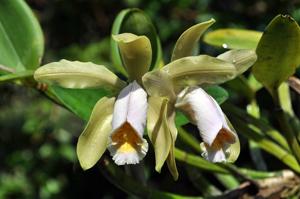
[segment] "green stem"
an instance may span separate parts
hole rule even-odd
[[[280,175],[280,172],[270,172],[256,171],[243,168],[239,168],[233,165],[229,164],[217,164],[211,163],[198,156],[188,153],[180,149],[176,148],[175,149],[175,155],[176,159],[190,165],[205,171],[213,172],[223,174],[232,174],[240,178],[247,179],[248,181],[249,177],[255,179],[265,178],[272,177]]]
[[[291,148],[292,152],[296,158],[299,164],[300,162],[300,147],[296,137],[290,124],[289,125],[288,117],[287,113],[284,112],[280,103],[279,91],[277,90],[273,92],[273,99],[275,106],[275,108],[276,112],[275,112],[279,125],[281,129],[285,134],[288,142]]]
[[[231,190],[236,188],[240,185],[239,184],[238,180],[231,175],[223,174],[215,174],[216,178],[221,182],[224,187],[226,187],[227,190]]]
[[[188,164],[206,171],[213,172],[228,174],[230,173],[227,169],[223,168],[220,166],[216,164],[211,163],[195,155],[193,155],[177,148],[175,148],[175,157],[176,159]]]
[[[232,122],[236,127],[238,132],[240,132],[249,139],[251,139],[255,141],[260,147],[269,153],[276,157],[281,161],[294,170],[298,173],[300,173],[300,168],[298,163],[294,156],[290,154],[290,152],[284,149],[280,146],[274,142],[268,139],[261,131],[261,129],[257,128],[258,129],[249,128],[248,124],[246,123],[242,120],[236,117],[232,117],[230,118]]]
[[[182,127],[177,127],[178,131],[178,137],[185,143],[195,150],[196,152],[201,153],[202,153],[202,151],[200,147],[200,143],[190,134],[185,131]]]
[[[251,158],[255,165],[257,169],[262,170],[267,170],[267,166],[261,152],[261,149],[259,148],[257,143],[252,140],[249,140],[249,146]],[[252,116],[255,118],[259,119],[260,117],[260,110],[256,102],[255,98],[253,98],[250,104],[248,104],[247,108],[247,112]]]
[[[283,147],[288,151],[290,151],[290,148],[284,136],[265,122],[254,117],[250,115],[245,111],[233,105],[228,103],[224,103],[221,107],[225,110],[223,111],[230,113],[234,118],[238,118],[239,120],[243,121],[244,124],[248,124],[252,126],[259,130],[255,132],[262,134],[260,135],[265,135],[273,140],[279,144]]]
[[[278,95],[280,104],[282,109],[291,116],[294,116],[294,112],[292,107],[291,100],[290,92],[288,83],[284,82],[283,82],[278,89]]]
[[[222,193],[215,185],[211,183],[210,179],[209,179],[201,172],[196,168],[192,166],[188,165],[184,168],[186,168],[187,176],[188,174],[189,179],[195,188],[200,192],[201,192],[204,197],[214,196],[221,195]],[[219,175],[229,176],[230,175],[224,174],[216,174]],[[226,184],[228,184],[227,182]]]

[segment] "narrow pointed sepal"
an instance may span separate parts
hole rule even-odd
[[[87,125],[82,133],[79,138],[77,144],[77,150],[76,148],[78,158],[81,166],[84,170],[86,170],[94,166],[101,157],[107,148],[108,138],[112,128],[111,126],[113,107],[115,99],[116,98],[112,98],[102,97],[96,104],[93,110]]]
[[[178,173],[175,160],[174,151],[175,143],[177,136],[177,131],[174,120],[175,116],[175,112],[173,107],[170,103],[168,99],[163,97],[151,96],[149,99],[149,106],[147,120],[147,124],[148,136],[153,144],[155,155],[156,164],[155,169],[158,173],[166,161],[170,172],[175,180],[179,179],[178,178]]]
[[[39,68],[35,71],[34,76],[35,80],[51,84],[56,84],[63,87],[68,88],[104,88],[110,90],[119,90],[126,86],[126,83],[118,78],[118,77],[104,66],[95,64],[90,62],[84,62],[74,61],[62,60],[58,62],[53,62],[45,65]]]
[[[177,60],[177,59],[193,55],[194,48],[197,47],[198,43],[199,40],[202,35],[215,21],[214,19],[210,19],[210,20],[195,25],[183,32],[177,41],[174,48],[172,55],[171,61]]]
[[[167,163],[168,168],[172,176],[175,181],[178,180],[179,175],[176,164],[175,155],[175,151],[174,153],[175,147],[175,142],[177,138],[177,134],[178,134],[175,122],[175,111],[171,109],[171,113],[167,114],[169,115],[167,119],[168,119],[168,124],[170,132],[170,133],[172,140],[169,154],[166,161]]]
[[[151,97],[150,95],[149,100],[149,106],[147,116],[147,128],[148,136],[154,148],[155,156],[155,171],[160,172],[163,165],[167,158],[169,154],[172,142],[172,138],[170,134],[167,119],[167,108],[168,100],[167,98],[159,97]]]
[[[145,36],[138,36],[134,34],[130,33],[123,33],[121,34],[112,36],[113,38],[118,44],[123,63],[131,81],[136,80],[140,83],[141,83],[141,79],[144,74],[148,71],[151,64],[152,56],[152,52],[150,40]]]
[[[139,84],[135,81],[131,83],[121,91],[118,97],[114,106],[113,116],[112,123],[112,130],[110,134],[109,143],[108,149],[116,164],[120,165],[129,164],[136,164],[140,162],[145,156],[148,150],[148,145],[147,140],[143,139],[143,135],[146,123],[147,109],[147,94]]]
[[[202,155],[208,160],[214,162],[227,162],[235,160],[238,156],[233,157],[231,156],[236,151],[231,151],[233,146],[236,148],[238,141],[239,143],[236,133],[230,125],[221,109],[215,100],[210,96],[201,88],[194,88],[190,89],[186,89],[180,93],[179,97],[175,106],[184,112],[197,126],[199,130],[201,136],[204,143],[204,147],[205,151]]]

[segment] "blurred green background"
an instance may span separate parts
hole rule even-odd
[[[54,104],[35,90],[23,88],[12,84],[0,84],[0,94],[0,199],[15,198],[29,199],[36,198],[49,199],[56,198],[133,198],[115,187],[103,177],[97,166],[83,173],[78,163],[75,151],[77,139],[83,128],[84,122],[66,110]],[[165,60],[169,59],[171,50],[178,36],[187,28],[195,23],[214,18],[217,22],[211,29],[235,27],[253,29],[262,31],[271,19],[279,13],[291,15],[300,23],[300,0],[270,0],[266,1],[258,0],[251,1],[245,0],[154,0],[150,1],[144,0],[123,0],[119,1],[113,0],[27,0],[40,22],[44,33],[46,45],[43,63],[54,61],[64,58],[71,60],[90,61],[110,66],[109,43],[110,31],[114,18],[120,10],[130,7],[137,7],[143,9],[150,17],[156,26],[162,42]],[[166,190],[189,194],[199,194],[182,176],[176,184],[164,169],[161,175],[153,172],[154,162],[149,153],[147,163],[153,179],[161,182]],[[215,54],[217,50],[203,44],[202,53]],[[180,173],[183,177],[187,171],[179,166]],[[190,190],[182,190],[187,186],[191,186]]]

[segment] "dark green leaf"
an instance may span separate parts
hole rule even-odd
[[[180,127],[190,122],[189,121],[189,120],[182,112],[178,111],[177,110],[176,115],[175,122],[177,127]]]
[[[7,67],[13,68],[14,71],[23,71],[27,69],[34,69],[38,66],[43,53],[44,44],[42,31],[37,20],[30,9],[23,0],[1,0],[0,9],[0,65]]]
[[[257,47],[256,51],[258,58],[256,62],[253,67],[253,73],[256,79],[266,87],[271,93],[280,86],[279,85],[295,72],[296,67],[300,64],[300,29],[297,23],[294,19],[289,16],[285,15],[278,15],[273,19],[267,27]]]
[[[215,99],[218,103],[219,104],[221,104],[227,100],[229,96],[227,91],[221,87],[219,86],[213,85],[215,86],[210,86],[205,88],[205,91]]]
[[[93,108],[97,101],[104,96],[107,96],[109,93],[103,89],[70,89],[64,88],[57,86],[52,86],[49,88],[49,92],[57,98],[61,103],[78,116],[83,119],[87,121],[89,118]]]

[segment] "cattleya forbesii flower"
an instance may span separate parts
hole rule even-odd
[[[63,60],[45,65],[35,71],[34,77],[36,80],[48,83],[55,83],[66,88],[104,88],[118,93],[117,98],[113,97],[109,98],[105,97],[101,98],[96,104],[93,110],[87,125],[83,132],[80,136],[77,145],[77,154],[81,165],[83,169],[89,169],[98,161],[107,147],[116,164],[120,165],[129,164],[135,164],[144,158],[148,150],[148,143],[143,137],[146,122],[147,108],[147,94],[141,85],[142,76],[147,72],[150,66],[152,53],[150,41],[146,36],[139,36],[129,33],[125,33],[117,35],[113,35],[113,39],[117,42],[124,65],[129,77],[128,81],[128,85],[104,66],[91,63],[74,62]]]
[[[155,168],[159,173],[165,161],[174,179],[178,178],[174,152],[177,131],[175,123],[176,108],[185,113],[192,123],[196,124],[203,140],[204,157],[213,162],[227,162],[235,161],[239,153],[239,143],[237,135],[219,106],[202,88],[212,84],[219,84],[234,78],[249,68],[257,60],[254,52],[250,50],[233,50],[225,52],[216,58],[206,55],[193,56],[200,37],[207,28],[214,23],[214,19],[195,25],[184,32],[177,41],[172,55],[171,62],[160,68],[148,72],[151,61],[152,54],[150,42],[146,36],[123,33],[112,37],[118,44],[123,63],[128,75],[128,84],[120,79],[104,66],[91,63],[73,62],[64,60],[48,64],[38,69],[34,76],[36,80],[48,83],[54,83],[67,88],[105,88],[115,93],[117,97],[103,97],[96,103],[86,127],[79,138],[77,145],[77,154],[81,165],[83,169],[91,168],[100,158],[107,148],[116,164],[121,165],[139,163],[147,153],[148,143],[143,137],[144,129],[147,125],[148,136],[154,148],[156,164]]]
[[[196,124],[198,128],[203,141],[201,147],[203,151],[202,155],[208,160],[212,162],[234,162],[238,157],[240,150],[240,146],[238,137],[235,131],[218,104],[203,88],[210,85],[223,83],[236,77],[247,70],[257,59],[255,52],[251,50],[231,50],[224,53],[215,58],[207,55],[203,55],[193,56],[194,49],[201,35],[215,20],[211,20],[191,27],[182,34],[177,41],[174,49],[170,63],[157,70],[146,73],[143,77],[143,83],[149,95],[149,105],[147,121],[148,135],[154,146],[156,158],[156,170],[159,171],[166,160],[170,171],[175,179],[178,177],[174,156],[174,144],[177,134],[176,126],[174,121],[176,108],[183,112],[189,118],[192,123]],[[156,118],[160,119],[154,122]]]

